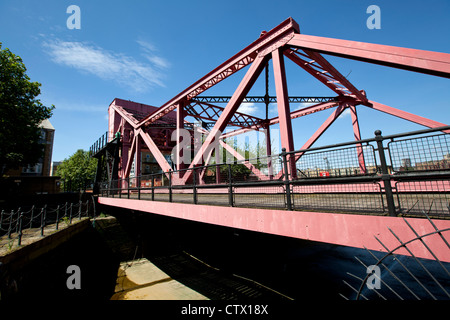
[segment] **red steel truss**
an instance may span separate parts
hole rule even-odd
[[[268,135],[270,125],[279,124],[280,128],[281,146],[288,151],[294,151],[294,141],[291,120],[335,107],[333,112],[300,149],[308,149],[326,131],[345,109],[350,109],[355,140],[361,139],[356,106],[368,107],[430,128],[445,126],[445,124],[418,116],[368,99],[364,91],[357,88],[326,60],[322,54],[337,56],[446,78],[450,78],[450,54],[360,42],[312,36],[300,34],[299,25],[291,18],[289,18],[268,32],[262,32],[258,39],[158,108],[117,99],[109,106],[109,136],[113,137],[116,132],[120,132],[122,139],[121,158],[119,168],[119,178],[125,178],[130,175],[134,158],[136,176],[141,173],[141,151],[145,148],[150,152],[163,172],[200,165],[211,157],[213,144],[218,140],[221,145],[237,159],[245,158],[224,142],[225,138],[252,130],[264,129]],[[337,97],[332,101],[323,102],[291,112],[284,61],[285,56],[312,76],[336,93]],[[238,108],[245,100],[249,91],[270,60],[272,60],[275,83],[278,117],[270,119],[263,119],[237,112]],[[166,155],[176,146],[180,146],[183,139],[180,129],[187,127],[186,116],[191,116],[197,119],[213,122],[212,130],[202,129],[206,138],[191,162],[171,164]],[[226,106],[222,107],[203,101],[198,95],[247,66],[249,67],[237,88],[227,102]],[[188,171],[182,176],[178,177],[178,183],[186,183],[193,171]],[[365,173],[364,159],[361,151],[360,156],[360,170]],[[227,126],[240,127],[234,131],[221,134]],[[260,177],[265,175],[249,164],[250,169]],[[300,155],[291,159],[290,165],[294,166]],[[270,138],[266,149],[270,152]],[[181,147],[176,152],[181,156]],[[175,141],[170,140],[174,133]]]

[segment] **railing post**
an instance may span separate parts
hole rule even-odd
[[[231,168],[231,164],[228,164],[228,171],[229,185],[228,190],[229,202],[229,206],[234,207],[233,190],[232,173]]]
[[[17,215],[16,226],[16,230],[15,228],[14,233],[17,233],[19,230],[19,223],[20,209],[21,209],[20,207],[18,211],[17,209]]]
[[[70,209],[69,224],[73,223],[72,222],[72,215],[73,207],[73,203],[70,204]]]
[[[169,170],[169,202],[172,202],[172,170]]]
[[[22,236],[23,235],[22,230],[22,224],[23,216],[23,212],[21,212],[19,218],[19,222],[18,239],[18,246],[22,245],[21,244]]]
[[[14,212],[15,211],[11,210],[11,214],[9,220],[9,224],[8,231],[7,236],[8,234],[8,239],[12,238],[11,237],[10,234],[11,236],[12,225],[12,221],[14,216]]]
[[[82,206],[82,202],[80,199],[79,204],[78,217],[80,221],[81,219],[81,214]]]
[[[19,206],[19,209],[17,211],[17,217],[16,224],[15,233],[18,233],[19,224],[19,220],[21,208]]]
[[[44,236],[45,219],[45,205],[44,208],[41,209],[41,231],[40,235],[43,236]]]
[[[193,178],[193,200],[194,204],[197,204],[198,202],[197,192],[196,183],[196,179],[195,166],[192,168],[193,172],[192,176]]]
[[[151,186],[152,190],[152,194],[151,198],[153,202],[154,200],[154,174],[152,174]]]
[[[138,200],[140,200],[141,196],[141,175],[140,175],[136,178],[137,180],[137,182],[135,182],[139,185],[137,185],[138,189]]]
[[[59,214],[60,206],[58,205],[56,209],[56,230],[58,230],[59,222]]]
[[[4,210],[1,211],[0,220],[0,231],[1,231],[3,223]]]
[[[291,211],[292,209],[292,201],[290,187],[290,183],[289,176],[287,159],[286,148],[282,148],[282,158],[284,170],[284,181],[286,198],[287,210]]]
[[[126,178],[127,190],[127,197],[129,200],[130,196],[130,178],[128,177]]]
[[[34,204],[31,209],[31,212],[30,225],[29,229],[33,228],[32,227],[34,215],[34,211],[35,207]]]
[[[396,212],[391,182],[391,177],[388,171],[388,169],[384,150],[382,134],[380,130],[375,130],[375,139],[377,143],[377,147],[380,160],[381,167],[382,173],[381,177],[384,186],[387,204],[389,216],[396,216]]]

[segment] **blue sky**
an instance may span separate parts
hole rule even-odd
[[[0,42],[16,54],[22,57],[31,80],[42,83],[41,101],[46,105],[54,104],[56,108],[50,121],[56,129],[53,160],[58,161],[68,157],[78,149],[88,150],[91,144],[107,130],[107,107],[115,97],[160,106],[208,72],[258,38],[261,30],[270,30],[290,16],[299,23],[301,33],[313,35],[450,53],[450,0],[412,1],[353,0],[307,1],[300,0],[292,1],[233,1],[61,1],[1,0],[0,5]],[[444,123],[450,123],[450,81],[446,79],[339,58],[326,56],[329,61],[359,89],[364,89],[370,99]],[[385,134],[421,129],[423,127],[359,106],[358,110],[363,138],[372,137],[374,130],[379,129]],[[290,96],[334,96],[333,92],[287,60],[287,72]],[[293,120],[296,149],[300,147],[328,116],[332,110]],[[350,115],[344,114],[315,145],[320,145],[347,141],[353,139]],[[231,95],[246,71],[240,71],[203,95]],[[373,3],[381,8],[381,30],[371,30],[366,27],[367,7]],[[69,30],[65,24],[70,15],[65,10],[73,4],[81,8],[81,30]],[[264,105],[246,105],[246,110],[264,118]],[[258,80],[251,94],[264,94],[264,82]],[[272,106],[270,116],[276,116],[276,109]],[[271,94],[276,93],[271,79]],[[291,105],[292,111],[301,105]]]

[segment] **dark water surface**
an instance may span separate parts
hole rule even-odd
[[[148,214],[133,214],[134,231],[141,254],[158,265],[158,261],[168,261],[160,257],[178,256],[183,253],[187,253],[226,274],[234,274],[254,280],[296,300],[313,300],[344,301],[342,295],[351,300],[356,298],[356,293],[344,281],[353,286],[356,290],[360,290],[361,282],[348,273],[364,279],[368,275],[366,266],[373,265],[385,256],[386,252],[372,252],[376,258],[364,249],[340,246],[234,229]],[[384,282],[378,292],[389,300],[397,300],[401,298],[407,300],[426,299],[449,300],[450,286],[450,264],[423,259],[418,259],[419,263],[411,257],[390,255],[382,261],[391,273],[380,264],[381,278]],[[382,299],[375,291],[363,284],[361,293],[369,299]],[[363,266],[355,257],[359,258],[364,264]],[[162,262],[160,268],[165,270]]]

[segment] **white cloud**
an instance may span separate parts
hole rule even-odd
[[[153,55],[147,62],[141,62],[131,57],[118,53],[109,51],[97,46],[81,42],[73,42],[56,39],[49,41],[45,41],[43,45],[47,52],[55,63],[71,67],[83,72],[90,73],[103,79],[117,82],[119,85],[126,86],[136,91],[141,92],[145,91],[155,86],[164,87],[163,79],[163,74],[160,69],[169,67],[169,63],[162,58]],[[149,43],[145,47],[140,43],[141,47],[147,51],[150,50]]]
[[[351,116],[351,112],[349,108],[346,109],[340,114],[339,119],[346,118],[346,117],[350,117]]]
[[[162,69],[166,69],[166,68],[170,67],[170,64],[166,59],[155,54],[156,51],[157,53],[157,48],[152,44],[146,41],[142,40],[137,40],[139,41],[136,41],[144,52],[143,56],[150,62],[156,66]]]
[[[237,111],[241,113],[243,113],[249,115],[254,115],[258,109],[255,103],[242,103],[238,109]]]
[[[152,44],[147,41],[141,40],[137,40],[136,42],[144,49],[148,52],[152,52],[157,51],[156,47]]]

